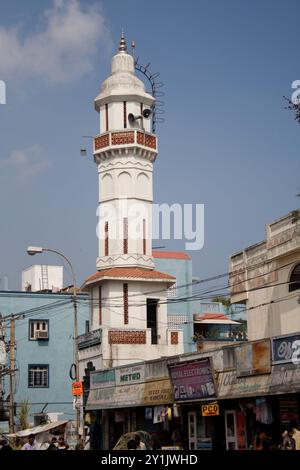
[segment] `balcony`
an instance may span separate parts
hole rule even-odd
[[[78,349],[80,350],[96,345],[101,344],[102,340],[102,330],[98,329],[85,334],[81,335],[78,336]]]
[[[105,133],[97,136],[94,139],[94,154],[100,153],[110,147],[135,146],[137,145],[156,152],[157,150],[157,139],[155,135],[139,130],[135,129],[135,130],[114,131]]]

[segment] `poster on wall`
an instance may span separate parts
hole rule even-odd
[[[186,364],[180,364],[169,366],[170,373],[175,401],[185,401],[202,398],[216,397],[216,389],[212,367],[210,358],[205,358],[194,362]]]
[[[266,374],[271,372],[271,345],[269,339],[265,339],[254,342],[242,344],[236,348],[236,361],[237,377],[242,377],[261,374]]]
[[[145,419],[148,420],[152,420],[152,414],[153,416],[152,409],[153,408],[145,408]]]

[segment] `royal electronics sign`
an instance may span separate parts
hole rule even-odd
[[[117,369],[115,371],[115,378],[116,384],[117,386],[133,384],[144,382],[145,378],[145,369],[144,364],[140,364],[142,365],[137,365],[130,367],[123,368]]]
[[[282,337],[284,336],[277,337],[272,339],[272,360],[273,364],[292,363],[295,365],[300,365],[300,334],[297,335],[289,336]]]
[[[187,364],[180,364],[169,366],[170,373],[175,401],[188,401],[198,399],[208,398],[216,396],[216,389],[212,367],[210,358],[206,358]]]

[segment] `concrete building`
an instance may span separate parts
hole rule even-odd
[[[97,271],[84,282],[83,289],[90,294],[91,300],[90,325],[91,334],[98,330],[98,344],[89,345],[89,338],[81,338],[80,358],[81,362],[81,375],[89,360],[97,360],[97,368],[107,368],[147,359],[153,359],[183,352],[183,332],[178,326],[168,328],[167,307],[167,290],[177,281],[172,275],[155,270],[152,252],[152,237],[153,167],[158,151],[157,136],[152,133],[150,116],[156,99],[145,91],[145,84],[136,76],[133,56],[128,53],[124,36],[122,35],[118,51],[112,58],[112,73],[103,83],[99,94],[95,100],[95,107],[100,117],[100,134],[94,138],[94,159],[97,165],[99,178],[99,221],[98,226],[99,250],[96,263]]]
[[[265,240],[249,247],[231,256],[230,261],[230,269],[231,299],[233,303],[244,303],[247,311],[248,333],[249,341],[274,336],[289,334],[300,331],[300,308],[299,304],[300,288],[300,210],[295,210],[275,221],[266,225],[266,236]]]
[[[169,273],[176,278],[176,283],[171,286],[167,292],[167,315],[169,328],[181,328],[183,332],[183,342],[184,352],[190,352],[196,349],[193,340],[193,302],[186,300],[191,298],[193,291],[192,259],[186,252],[169,252],[154,250],[153,253],[155,268],[160,271]]]
[[[59,419],[72,419],[76,416],[73,408],[72,381],[69,375],[70,367],[74,361],[73,348],[73,335],[74,323],[72,294],[66,294],[4,291],[0,291],[0,309],[3,319],[13,314],[15,318],[15,351],[16,359],[15,392],[14,399],[18,413],[21,402],[28,401],[29,407],[29,422],[34,423],[34,414],[39,413],[43,410],[48,413],[53,422],[58,415]],[[87,295],[78,293],[78,323],[79,331],[84,331],[89,315],[89,300]],[[10,321],[3,321],[5,336],[5,341],[8,345],[10,337]],[[3,385],[3,397],[5,401],[9,394],[8,376],[7,375]],[[6,367],[9,368],[9,355],[6,355]]]
[[[63,266],[49,265],[34,265],[27,268],[22,271],[22,291],[30,291],[34,292],[39,291],[49,291],[56,292],[60,291],[63,287]]]

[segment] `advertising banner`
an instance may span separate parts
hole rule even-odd
[[[170,373],[175,401],[186,401],[204,398],[207,398],[216,396],[216,390],[211,362],[210,358],[206,358],[187,364],[180,364],[169,366]]]

